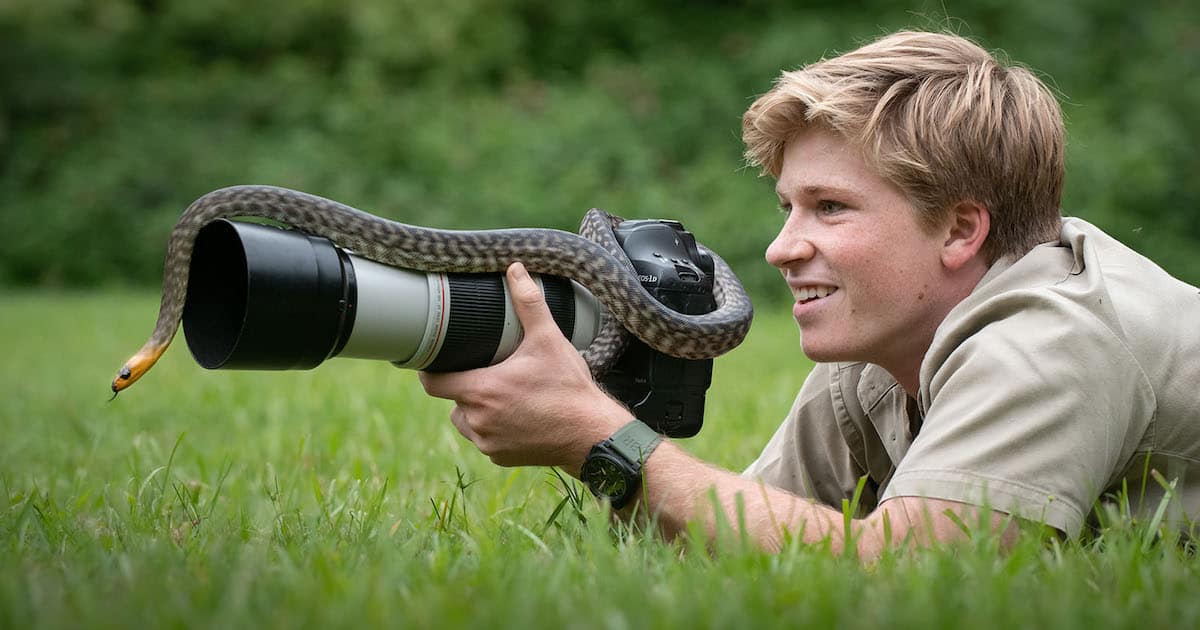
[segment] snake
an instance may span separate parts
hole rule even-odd
[[[699,250],[713,259],[715,310],[704,314],[683,314],[661,303],[643,287],[631,262],[625,256],[612,230],[622,219],[595,208],[586,213],[579,233],[547,228],[516,228],[485,230],[451,230],[416,226],[380,217],[320,196],[276,186],[240,185],[217,189],[198,198],[184,210],[170,234],[164,266],[162,293],[155,329],[143,346],[120,367],[111,385],[114,396],[141,378],[163,355],[180,326],[186,295],[192,253],[197,234],[207,223],[224,218],[254,218],[270,220],[327,239],[357,255],[385,265],[426,272],[504,272],[513,262],[521,262],[529,272],[573,279],[594,295],[602,306],[600,333],[581,354],[594,375],[603,374],[619,357],[631,335],[661,353],[684,359],[705,359],[719,356],[741,343],[749,329],[754,312],[749,298],[730,266],[711,250],[698,243]]]

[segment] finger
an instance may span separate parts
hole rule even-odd
[[[469,397],[471,391],[473,391],[472,385],[477,380],[472,370],[464,372],[434,373],[422,371],[418,372],[419,379],[426,393],[431,396],[450,400],[461,401]]]
[[[514,309],[525,331],[526,336],[541,334],[545,331],[552,330],[557,333],[558,329],[549,310],[541,290],[520,262],[514,262],[507,270],[508,285]]]
[[[477,445],[478,436],[475,431],[471,428],[466,411],[460,406],[455,406],[450,415],[451,422],[463,437]]]

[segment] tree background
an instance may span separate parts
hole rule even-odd
[[[623,216],[677,218],[731,263],[759,301],[785,298],[786,290],[761,254],[781,222],[770,182],[741,163],[740,113],[780,73],[904,27],[955,31],[1036,70],[1061,96],[1069,133],[1065,213],[1088,218],[1192,284],[1200,282],[1200,22],[1200,5],[1190,0],[1116,1],[979,0],[974,2],[691,1],[413,0],[206,0],[2,0],[0,18],[0,286],[82,287],[157,286],[168,232],[184,206],[208,190],[239,183],[267,183],[305,190],[403,221],[446,228],[541,226],[574,230],[586,208],[597,206]]]

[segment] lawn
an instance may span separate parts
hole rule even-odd
[[[310,372],[209,372],[194,365],[181,336],[163,361],[143,380],[109,404],[108,383],[119,364],[143,343],[153,323],[157,297],[147,294],[101,292],[84,294],[0,293],[0,378],[8,388],[0,420],[0,627],[550,627],[585,628],[809,626],[825,628],[1200,627],[1200,563],[1187,547],[1157,538],[1147,525],[1120,519],[1084,543],[1029,539],[1005,556],[986,535],[952,548],[891,554],[870,566],[793,543],[776,556],[756,551],[730,532],[711,549],[686,541],[668,543],[612,525],[586,491],[546,469],[498,469],[460,438],[447,419],[449,403],[424,396],[414,373],[376,362],[336,360]],[[737,469],[751,461],[782,418],[807,369],[785,308],[779,314],[761,312],[746,344],[717,361],[704,430],[684,445],[715,464]]]

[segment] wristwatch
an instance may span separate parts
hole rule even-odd
[[[588,454],[582,467],[580,477],[583,482],[595,496],[608,500],[614,509],[621,509],[633,498],[641,482],[643,464],[664,437],[639,420],[633,420],[618,430],[609,438],[595,445]]]

